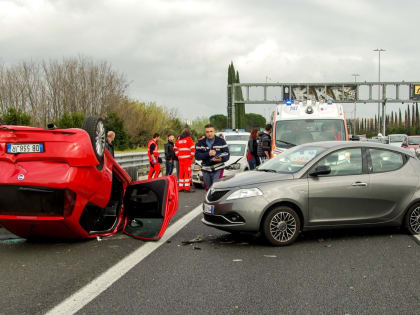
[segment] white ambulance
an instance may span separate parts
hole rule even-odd
[[[306,143],[322,141],[345,141],[349,140],[345,116],[342,105],[330,101],[326,102],[313,102],[310,100],[303,102],[295,102],[288,100],[283,104],[277,105],[274,110],[272,116],[272,123],[273,127],[272,140],[273,155],[276,155],[294,146]]]

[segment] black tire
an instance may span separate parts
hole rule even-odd
[[[89,135],[94,153],[99,163],[97,166],[97,169],[102,169],[103,165],[103,159],[105,147],[105,128],[103,120],[99,117],[95,116],[88,116],[84,121],[82,127]]]
[[[296,211],[289,207],[285,206],[280,206],[271,210],[267,214],[264,219],[262,227],[262,231],[265,237],[269,243],[275,246],[286,246],[291,244],[295,241],[298,236],[300,232],[300,225],[301,227],[300,219]]]
[[[412,206],[411,206],[406,215],[405,220],[405,226],[409,233],[413,235],[417,235],[420,234],[420,203],[417,203]]]

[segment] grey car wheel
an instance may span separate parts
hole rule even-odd
[[[420,234],[420,205],[419,203],[412,206],[407,213],[405,223],[406,227],[410,233],[414,235],[416,234]]]
[[[299,234],[300,230],[300,221],[299,217],[296,212],[292,208],[284,206],[280,206],[271,210],[265,217],[263,224],[263,232],[266,238],[272,245],[277,246],[285,246],[293,243],[296,239]]]

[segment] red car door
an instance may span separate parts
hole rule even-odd
[[[178,194],[176,177],[172,175],[173,176],[161,177],[153,180],[149,180],[134,182],[128,185],[124,198],[124,211],[125,219],[123,231],[128,235],[141,239],[148,240],[157,240],[162,237],[171,219],[176,212],[178,207]]]

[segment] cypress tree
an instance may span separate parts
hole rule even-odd
[[[402,124],[402,117],[401,108],[399,108],[399,115],[398,122],[398,126],[399,128]]]
[[[412,116],[412,121],[411,126],[414,127],[416,126],[416,116],[415,112],[414,103],[412,105],[412,112],[411,110]]]
[[[236,105],[236,110],[237,116],[236,114],[237,120],[237,128],[244,129],[246,128],[245,113],[245,105],[244,103],[240,103]],[[235,91],[236,99],[237,100],[243,100],[243,96],[241,87],[237,87]],[[237,71],[236,70],[235,83],[240,83],[239,72]]]
[[[419,127],[419,113],[418,104],[416,101],[415,108],[415,112],[416,122],[415,126],[418,127]]]
[[[232,116],[232,89],[230,86],[228,89],[228,126],[229,128],[233,128],[232,124],[231,126]],[[228,70],[228,85],[232,84],[233,80],[232,79],[232,72],[233,62],[229,65]]]
[[[407,106],[407,116],[406,125],[409,129],[410,128],[411,122],[410,108],[408,104]]]

